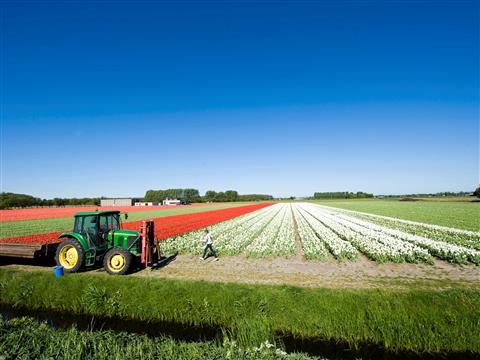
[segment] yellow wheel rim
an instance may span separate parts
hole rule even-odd
[[[60,250],[60,254],[59,259],[61,265],[66,269],[70,269],[74,267],[77,264],[78,260],[78,253],[76,248],[72,245],[66,245]]]
[[[110,269],[114,271],[118,271],[122,270],[125,265],[125,257],[121,254],[115,254],[109,258],[108,265]]]

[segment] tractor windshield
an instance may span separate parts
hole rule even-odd
[[[105,232],[109,230],[116,230],[120,228],[119,223],[119,216],[116,212],[112,214],[102,214],[100,217],[100,230],[101,232]]]
[[[81,233],[83,234],[88,233],[91,235],[95,235],[97,232],[97,217],[93,215],[91,216],[79,216],[75,217],[74,230],[74,232]]]

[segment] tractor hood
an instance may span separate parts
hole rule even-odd
[[[139,232],[131,230],[128,230],[120,229],[118,230],[114,230],[114,233],[115,237],[126,236],[124,237],[139,236]]]
[[[112,240],[112,245],[114,246],[118,246],[126,248],[129,248],[132,244],[136,243],[140,239],[140,235],[139,232],[130,230],[118,229],[119,230],[110,231],[108,237],[111,242]]]
[[[142,245],[141,237],[139,232],[130,230],[119,229],[117,230],[109,231],[108,238],[110,242],[110,246],[123,248],[134,254],[138,256],[141,252],[141,243]]]
[[[110,240],[114,240],[114,245],[119,245],[123,243],[131,242],[139,238],[140,234],[136,231],[120,229],[116,230],[113,230],[109,231],[108,237]]]

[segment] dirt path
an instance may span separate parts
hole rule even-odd
[[[293,220],[295,236],[295,244],[296,250],[295,254],[296,254],[295,258],[300,261],[303,260],[303,250],[301,242],[301,238],[298,231],[298,226],[294,212],[292,207],[290,210],[291,210]]]
[[[310,287],[347,288],[382,288],[386,287],[399,288],[413,287],[424,288],[474,287],[480,289],[480,266],[460,266],[447,263],[443,261],[435,261],[435,265],[405,264],[379,264],[362,257],[355,261],[339,262],[333,259],[326,261],[307,261],[297,257],[289,259],[249,259],[243,256],[222,257],[218,262],[208,260],[204,262],[193,256],[187,255],[179,255],[176,259],[163,268],[153,271],[148,269],[134,274],[134,276],[157,277],[179,279],[190,279],[210,281],[233,282],[252,284],[286,284]]]
[[[221,257],[219,261],[213,261],[212,257],[205,261],[200,260],[198,256],[186,255],[179,255],[162,268],[155,270],[146,269],[129,275],[133,277],[166,278],[174,279],[245,283],[246,284],[284,284],[309,287],[344,288],[442,289],[466,287],[480,289],[480,266],[469,265],[465,266],[456,265],[441,261],[435,261],[434,265],[414,264],[379,264],[362,257],[354,261],[339,262],[333,259],[325,261],[315,261],[294,257],[287,259],[280,258],[270,259],[255,259],[247,258],[243,255],[225,257]],[[31,262],[17,263],[10,261],[0,262],[1,268],[12,268],[27,271],[45,271],[52,272],[52,266],[38,266]],[[87,271],[86,273],[103,276],[109,276],[101,269]]]

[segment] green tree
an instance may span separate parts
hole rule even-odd
[[[238,199],[238,192],[233,190],[229,190],[225,192],[225,201],[232,202],[237,201]]]
[[[479,198],[480,198],[480,186],[478,186],[475,190],[473,194],[475,196]]]
[[[147,190],[143,201],[150,202],[161,202],[167,198],[185,200],[185,201],[194,202],[198,201],[199,197],[200,197],[198,189],[192,189],[186,188],[188,189],[177,189],[155,190]]]
[[[214,199],[215,202],[224,202],[226,201],[225,194],[224,192],[219,192],[217,193],[216,194],[216,195]]]
[[[206,202],[211,202],[215,201],[217,194],[215,191],[211,190],[210,190],[208,191],[207,191],[204,197]]]

